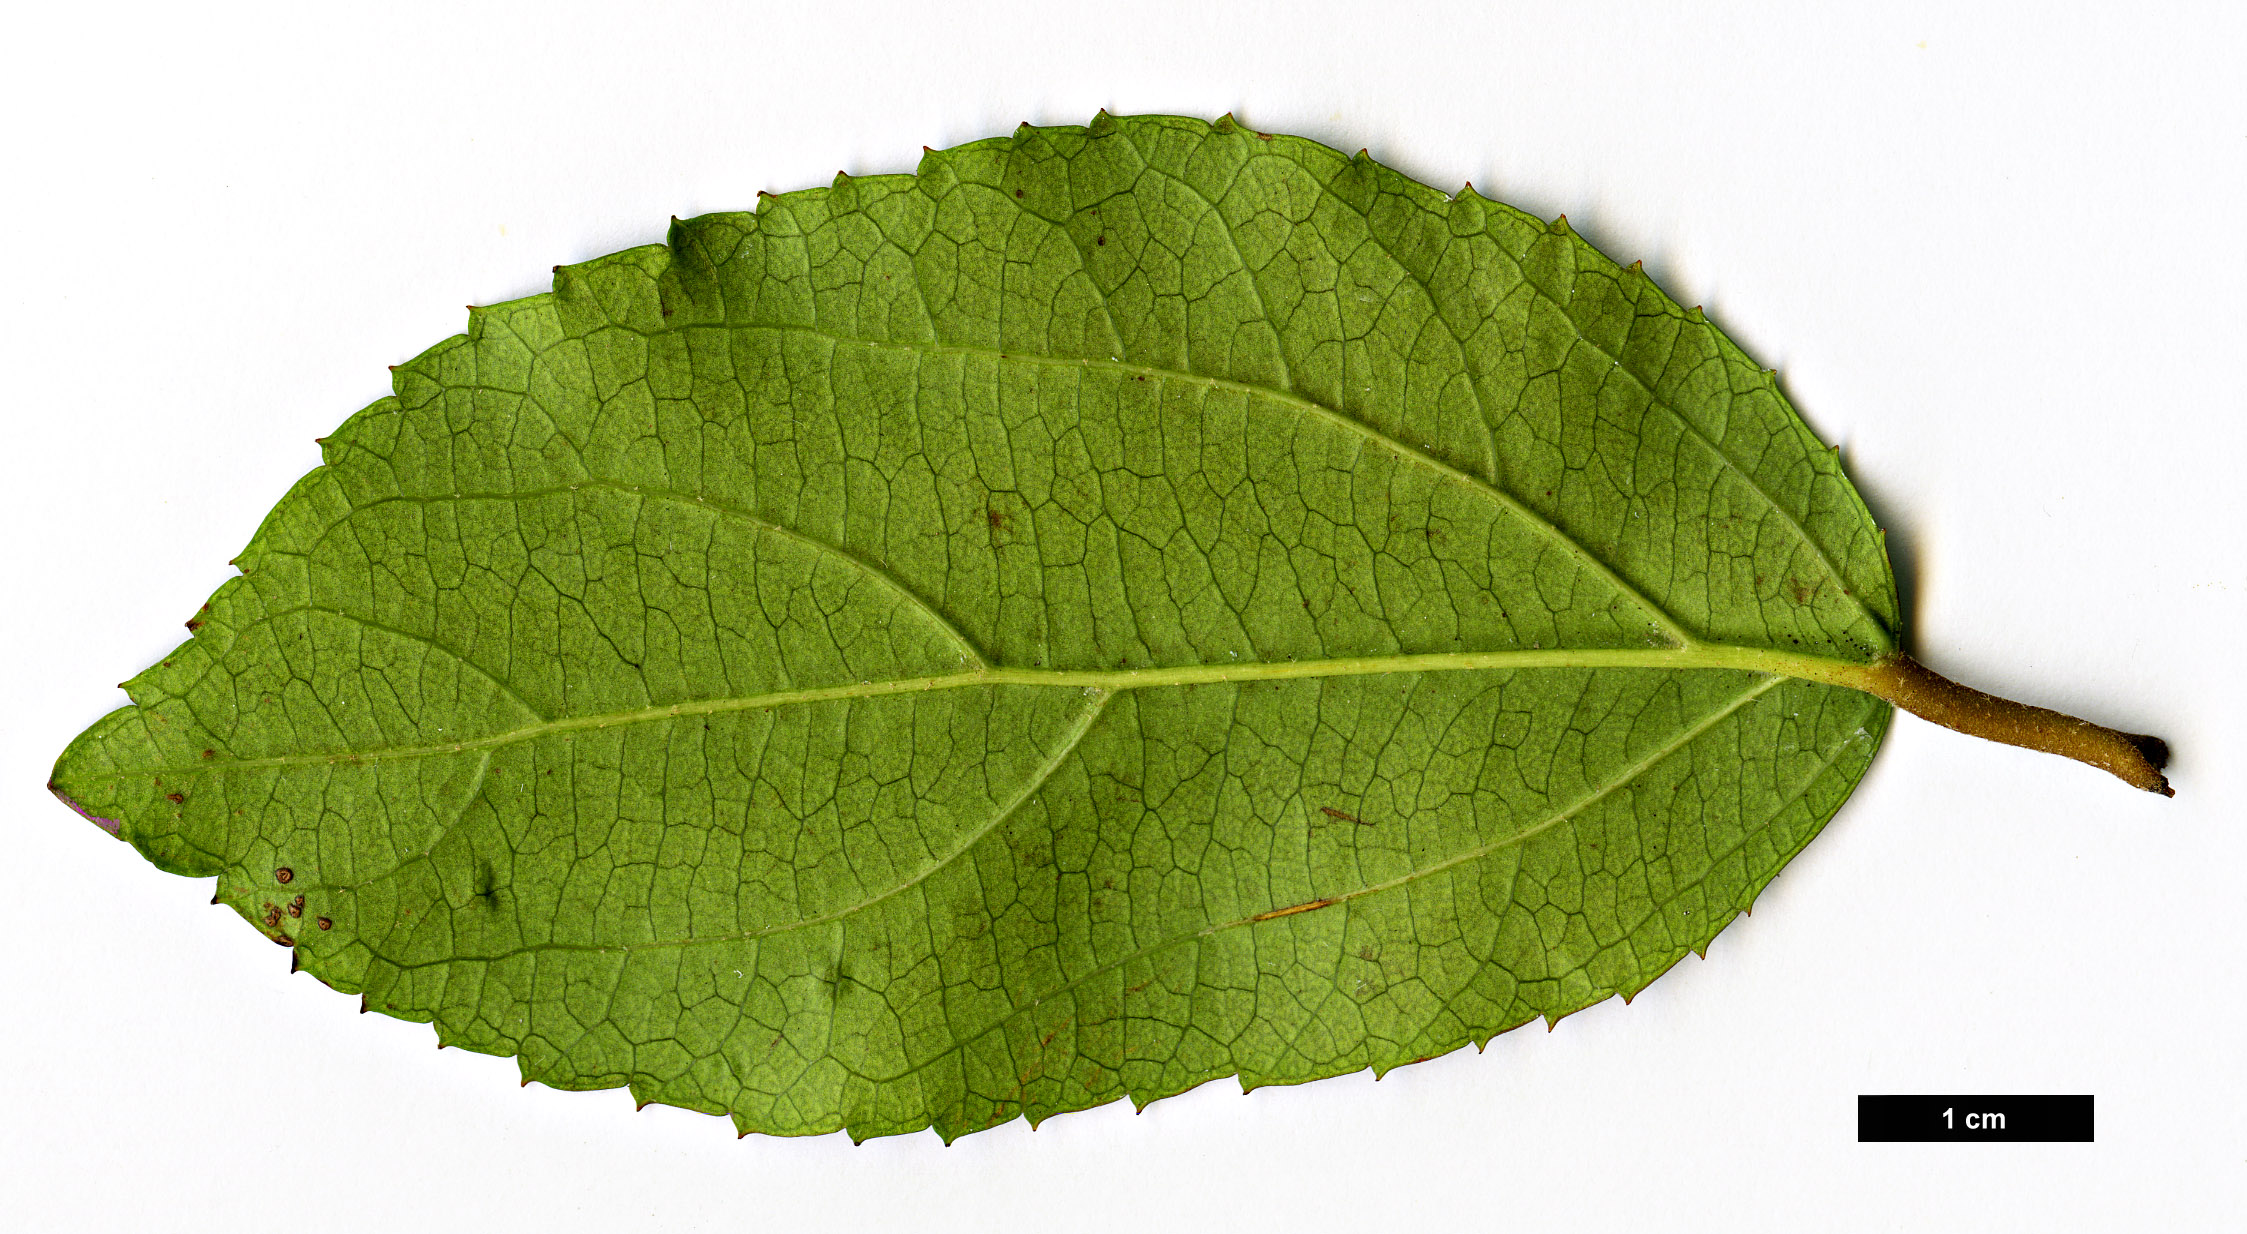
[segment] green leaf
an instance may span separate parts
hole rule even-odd
[[[165,869],[196,876],[322,980],[467,1049],[518,1056],[524,1077],[730,1115],[744,1132],[959,1133],[1237,1075],[1246,1087],[1397,1066],[1637,990],[1723,929],[1842,804],[1879,746],[1890,706],[1845,685],[1896,648],[1897,603],[1879,532],[1839,467],[1763,371],[1703,318],[1571,233],[1468,191],[1448,195],[1309,141],[1181,118],[1102,118],[927,154],[916,175],[857,177],[675,225],[668,242],[557,270],[552,293],[479,309],[324,443],[323,462],[279,503],[178,647],[61,757],[55,789]]]

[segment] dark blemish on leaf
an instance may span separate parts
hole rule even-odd
[[[1024,196],[1024,190],[1017,188],[1014,192],[1014,195],[1018,200]]]
[[[1341,820],[1361,825],[1372,825],[1364,823],[1364,820],[1331,806],[1322,806],[1319,811],[1326,815]]]
[[[201,751],[201,758],[208,760],[215,757],[214,750],[207,748]]]
[[[324,916],[314,918],[318,928],[324,931],[331,929],[333,924],[331,919]]]
[[[275,870],[275,880],[284,885],[290,883],[294,878],[293,870],[288,867],[281,867]]]
[[[1096,246],[1104,246],[1105,242],[1105,236],[1096,237]]]
[[[184,794],[176,791],[165,794],[166,799],[175,804],[183,804],[185,800]]]
[[[302,917],[306,897],[300,893],[287,907],[288,915],[292,917]]]
[[[273,940],[276,944],[288,947],[294,947],[295,941],[289,934],[283,933],[275,935]]]

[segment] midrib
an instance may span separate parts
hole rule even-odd
[[[1182,686],[1374,675],[1510,669],[1625,669],[1749,671],[1804,679],[1851,688],[1863,688],[1869,666],[1775,650],[1699,644],[1683,648],[1507,650],[1197,665],[1104,671],[1092,670],[996,668],[718,698],[563,718],[460,741],[381,749],[215,761],[115,772],[112,777],[312,765],[348,765],[429,757],[508,746],[550,736],[670,720],[900,694],[1000,686],[1036,687],[1111,692]]]

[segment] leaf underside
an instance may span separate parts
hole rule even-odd
[[[368,1008],[435,1025],[443,1044],[518,1057],[525,1078],[730,1115],[744,1132],[956,1135],[1128,1097],[1140,1104],[1228,1074],[1250,1087],[1404,1064],[1639,989],[1730,921],[1841,805],[1877,749],[1890,709],[1870,696],[1787,677],[1657,663],[1675,647],[1764,647],[1864,663],[1894,647],[1895,591],[1876,528],[1837,464],[1761,370],[1704,320],[1569,232],[1472,193],[1449,196],[1309,141],[1176,117],[1102,118],[927,154],[916,174],[852,178],[675,225],[669,241],[558,270],[552,293],[472,311],[469,330],[396,369],[393,390],[324,440],[323,462],[278,504],[181,645],[61,757],[55,787],[167,870],[217,878],[218,897]]]

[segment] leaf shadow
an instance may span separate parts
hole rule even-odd
[[[1842,453],[1843,470],[1871,514],[1876,525],[1886,532],[1885,547],[1895,582],[1899,629],[1894,632],[1897,650],[1913,655],[1913,635],[1916,629],[1916,607],[1920,588],[1922,560],[1919,548],[1922,538],[1918,523],[1893,493],[1867,475],[1852,468],[1848,442],[1843,442]],[[1800,409],[1799,404],[1781,376],[1781,392]]]

